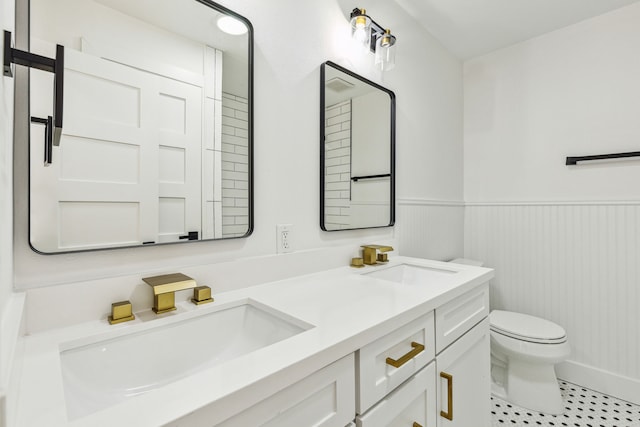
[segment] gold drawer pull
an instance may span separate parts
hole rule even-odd
[[[416,422],[414,422],[412,426],[413,427],[423,427],[422,425]]]
[[[440,377],[446,379],[448,384],[447,389],[448,402],[447,405],[447,412],[443,411],[439,412],[441,416],[451,421],[453,420],[453,380],[452,375],[444,372],[440,372]]]
[[[390,365],[396,368],[399,368],[410,360],[415,357],[425,349],[424,345],[420,344],[416,342],[411,342],[412,349],[407,353],[398,359],[393,359],[389,357],[386,358],[386,364]]]

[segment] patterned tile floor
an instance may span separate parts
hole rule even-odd
[[[561,393],[567,409],[566,413],[562,415],[550,415],[524,409],[508,403],[496,397],[491,397],[492,409],[492,427],[509,426],[518,426],[589,427],[640,427],[640,406],[560,380]]]

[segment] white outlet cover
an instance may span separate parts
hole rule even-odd
[[[277,253],[288,253],[293,252],[293,228],[292,224],[277,224],[276,228],[277,238],[276,240],[277,244]]]

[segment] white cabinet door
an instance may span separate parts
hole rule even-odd
[[[356,417],[356,427],[436,427],[436,420],[435,363],[432,362],[397,389],[386,397],[363,415]]]
[[[351,354],[326,367],[297,383],[275,394],[263,401],[220,424],[216,427],[343,427],[353,420],[355,409],[354,387],[355,388],[354,356]],[[192,423],[185,423],[178,426],[201,426],[206,424]]]
[[[438,427],[490,427],[490,353],[489,322],[486,318],[465,334],[440,354],[436,357],[437,371],[438,406],[439,410]]]

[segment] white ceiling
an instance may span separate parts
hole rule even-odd
[[[400,6],[422,23],[422,25],[450,51],[461,59],[467,59],[487,53],[581,21],[636,2],[640,0],[394,0]]]
[[[228,55],[234,55],[237,59],[246,61],[247,53],[247,35],[235,36],[227,34],[217,28],[216,21],[222,13],[199,2],[193,1],[167,0],[94,0],[97,2],[127,15],[195,41],[222,49]]]

